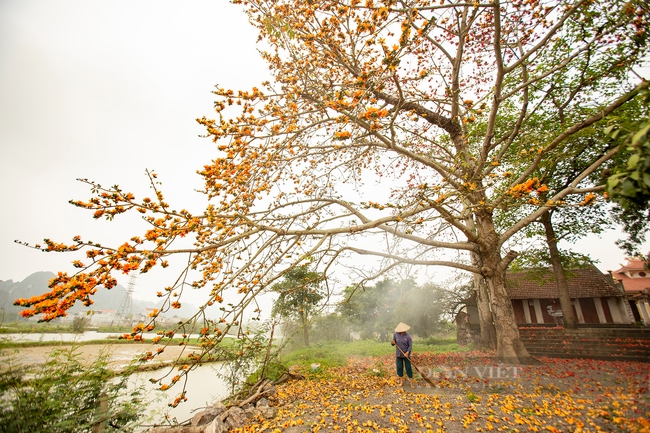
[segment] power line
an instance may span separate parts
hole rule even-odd
[[[111,327],[115,323],[124,325],[133,326],[133,307],[132,302],[137,278],[137,274],[133,273],[130,277],[127,287],[125,297],[124,297],[117,313],[111,323]]]

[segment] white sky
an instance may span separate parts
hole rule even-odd
[[[211,141],[197,137],[205,131],[194,119],[211,115],[214,98],[210,92],[215,84],[236,88],[248,88],[267,79],[266,68],[255,50],[256,33],[240,9],[225,0],[179,2],[166,1],[0,0],[0,201],[2,208],[0,215],[0,280],[21,280],[37,270],[71,270],[72,254],[46,254],[14,244],[14,238],[36,244],[46,237],[66,243],[77,234],[92,240],[108,239],[121,242],[143,230],[141,225],[128,231],[127,224],[92,220],[91,213],[67,204],[68,199],[90,199],[90,189],[74,179],[87,177],[107,186],[117,184],[140,197],[151,194],[144,172],[147,168],[157,170],[168,202],[175,208],[202,209],[201,195],[192,190],[201,186],[200,177],[194,173],[215,155]]]
[[[238,6],[234,6],[225,0],[185,1],[0,0],[0,257],[0,280],[20,281],[35,271],[73,271],[69,263],[77,257],[72,254],[45,254],[13,243],[17,239],[37,244],[47,237],[59,242],[69,242],[75,234],[96,241],[121,242],[144,231],[141,226],[92,219],[90,212],[68,205],[68,199],[90,199],[90,189],[74,179],[89,178],[107,186],[117,184],[139,196],[151,195],[144,172],[147,167],[158,172],[168,202],[176,209],[202,210],[202,196],[192,190],[201,186],[196,170],[217,155],[210,140],[198,137],[204,130],[194,119],[212,115],[213,85],[239,89],[254,87],[268,78],[266,67],[257,54],[255,46],[256,33]],[[576,249],[600,261],[600,270],[617,269],[625,255],[613,244],[619,234],[611,232],[601,240],[595,238],[581,242]],[[143,289],[143,283],[135,297],[152,299],[159,288]],[[118,280],[126,287],[128,276]]]

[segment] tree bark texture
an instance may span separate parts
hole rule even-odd
[[[497,341],[496,332],[492,315],[492,311],[490,309],[488,289],[483,276],[479,274],[473,274],[477,304],[477,308],[479,316],[480,330],[480,346],[485,349],[492,350],[496,349],[497,345]],[[472,264],[480,268],[481,266],[479,260],[476,254],[472,253]]]
[[[497,339],[493,316],[490,307],[489,295],[487,286],[482,276],[480,275],[475,275],[474,277],[477,290],[477,305],[481,329],[481,347],[486,349],[493,350],[497,348]]]
[[[482,265],[481,272],[487,283],[490,305],[494,321],[497,338],[497,357],[500,362],[529,364],[535,362],[521,341],[512,305],[505,286],[505,275],[508,264],[516,255],[509,254],[501,258],[501,246],[495,228],[491,213],[486,210],[476,212],[476,226],[479,237],[479,260]]]
[[[545,230],[546,239],[549,250],[550,260],[558,287],[560,304],[563,314],[564,327],[570,329],[576,329],[576,321],[568,289],[568,286],[557,244],[557,239],[552,224],[552,214],[548,212],[541,216],[541,221]]]

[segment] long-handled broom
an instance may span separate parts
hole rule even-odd
[[[429,383],[432,387],[435,387],[435,384],[421,371],[413,361],[409,359],[397,344],[396,345],[397,349],[399,350],[402,355],[408,359],[411,363],[411,364],[424,380]]]

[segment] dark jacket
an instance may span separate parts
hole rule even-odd
[[[405,356],[400,352],[400,348],[403,353],[409,352],[409,358],[412,351],[412,340],[411,336],[407,333],[402,334],[395,332],[393,336],[393,341],[395,341],[397,346],[396,349],[396,357],[405,358]]]

